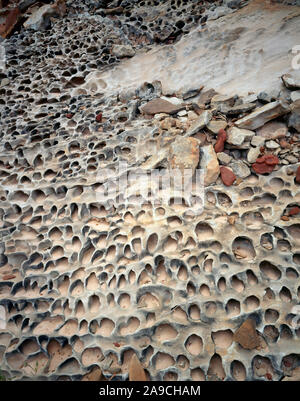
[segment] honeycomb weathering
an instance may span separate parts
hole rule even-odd
[[[197,16],[183,22],[184,2],[167,1],[176,29],[163,17],[160,25],[154,16],[150,30],[143,28],[142,10],[154,2],[141,2],[135,17],[134,10],[127,1],[120,2],[126,11],[122,16],[109,18],[100,13],[93,15],[90,3],[86,0],[79,11],[68,1],[69,15],[52,21],[51,36],[45,31],[15,33],[5,41],[9,85],[1,87],[0,198],[1,235],[0,284],[0,369],[4,377],[26,380],[80,380],[97,365],[108,379],[127,380],[131,356],[136,353],[150,380],[280,380],[300,365],[299,348],[300,328],[295,322],[299,312],[300,221],[296,214],[284,219],[292,207],[300,204],[300,186],[295,181],[295,168],[299,167],[298,159],[292,166],[283,164],[268,175],[250,174],[236,185],[224,186],[220,178],[214,184],[205,187],[203,202],[196,195],[191,201],[204,207],[201,213],[192,213],[188,201],[179,204],[173,192],[160,204],[141,193],[136,204],[130,195],[126,200],[123,188],[115,188],[112,182],[106,186],[105,167],[115,176],[120,177],[119,163],[124,162],[131,171],[159,168],[162,172],[168,159],[164,153],[165,146],[184,130],[186,120],[170,117],[149,119],[138,112],[142,102],[154,98],[161,89],[156,82],[138,88],[134,94],[125,89],[106,96],[105,86],[96,94],[85,91],[85,78],[92,70],[108,71],[110,64],[122,63],[112,50],[114,44],[131,46],[137,51],[144,46],[171,41],[186,33],[202,19],[211,2],[190,2],[189,7]],[[249,318],[255,322],[254,333],[259,345],[252,349],[243,348],[237,340],[236,331]],[[105,202],[98,199],[105,188]],[[83,19],[79,12],[87,12]]]

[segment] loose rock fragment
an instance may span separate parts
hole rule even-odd
[[[236,180],[236,176],[235,175],[232,171],[232,170],[226,167],[222,166],[221,165],[220,170],[221,178],[225,186],[231,186],[234,182]]]
[[[283,82],[287,88],[291,90],[300,89],[300,75],[298,71],[294,71],[293,73],[285,74],[281,77]]]
[[[274,169],[277,164],[279,164],[279,160],[277,156],[271,155],[264,155],[256,160],[256,162],[252,166],[254,170],[257,174],[260,174],[271,173]]]
[[[198,164],[199,160],[199,143],[197,139],[193,138],[186,138],[181,136],[177,136],[175,140],[170,147],[169,162],[172,169],[179,169],[183,172],[186,169],[190,169],[194,172]]]
[[[246,349],[251,350],[259,346],[260,344],[259,337],[257,333],[256,334],[255,323],[252,319],[249,318],[244,322],[234,334],[233,339],[234,341],[239,343],[242,347]]]
[[[256,131],[256,135],[257,135],[269,140],[273,140],[285,137],[288,131],[288,130],[287,126],[283,123],[273,121],[275,122],[270,122],[266,124],[262,127]]]
[[[255,110],[250,114],[235,122],[236,127],[252,130],[256,129],[262,126],[267,123],[267,122],[285,114],[287,114],[290,110],[289,106],[279,101],[275,101],[267,104]]]
[[[204,171],[204,182],[205,186],[212,185],[210,184],[215,183],[219,175],[220,171],[219,165],[218,161],[217,156],[212,145],[207,145],[209,146],[204,146],[200,148],[200,166]]]
[[[217,141],[214,148],[216,153],[223,152],[225,143],[226,141],[227,135],[225,130],[221,128],[218,134]]]
[[[237,146],[242,146],[246,141],[250,141],[250,140],[255,134],[255,132],[249,130],[237,128],[238,127],[232,127],[228,130],[227,141],[228,143]]]
[[[146,104],[140,107],[140,109],[142,113],[152,115],[160,113],[172,114],[176,114],[179,111],[184,109],[186,107],[183,105],[174,105],[174,104],[170,102],[160,98],[157,98],[150,101]]]
[[[195,134],[206,126],[210,121],[212,117],[212,113],[209,111],[203,111],[202,113],[197,120],[194,121],[192,125],[188,130],[184,136],[191,136]]]
[[[147,380],[145,372],[139,360],[136,355],[134,353],[130,361],[129,368],[129,380],[132,381],[145,381]]]

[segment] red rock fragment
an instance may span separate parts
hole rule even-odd
[[[220,167],[221,178],[225,186],[231,186],[236,179],[236,177],[234,173],[228,168],[223,166]]]
[[[71,119],[73,116],[73,114],[71,113],[67,113],[66,116],[66,118]]]
[[[6,17],[6,19],[4,23],[0,25],[0,35],[5,39],[11,33],[13,29],[16,25],[20,19],[21,15],[19,8],[15,8],[11,10],[10,10]]]
[[[115,347],[120,347],[120,344],[117,342],[115,342],[113,343]]]
[[[259,174],[271,173],[279,162],[279,161],[278,157],[271,154],[268,154],[261,157],[257,158],[256,162],[252,165],[253,168],[256,173]]]
[[[102,120],[102,113],[98,113],[100,114],[97,114],[96,119],[97,122],[101,122]]]
[[[300,208],[296,206],[294,207],[291,209],[290,208],[288,215],[289,213],[289,217],[290,216],[296,215],[300,213]]]
[[[284,215],[284,216],[281,217],[281,220],[284,221],[289,221],[289,217]]]
[[[2,278],[3,280],[7,280],[14,279],[16,276],[12,274],[6,274],[8,275],[4,275]]]
[[[299,166],[296,172],[296,182],[300,184],[300,166]]]
[[[217,140],[217,141],[214,148],[216,153],[223,152],[224,148],[225,140],[226,142],[227,136],[226,131],[224,129],[220,129],[218,133]]]
[[[266,373],[265,376],[270,382],[272,379],[272,375],[270,373]]]

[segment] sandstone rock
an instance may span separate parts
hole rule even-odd
[[[287,127],[284,123],[280,122],[274,121],[266,124],[262,127],[257,130],[256,132],[257,136],[260,136],[266,139],[272,140],[285,137],[288,131]]]
[[[285,74],[281,77],[284,84],[287,88],[291,90],[300,89],[300,73],[297,71],[293,71],[292,73],[286,74]]]
[[[212,113],[210,111],[206,110],[207,111],[203,111],[201,115],[199,116],[197,120],[195,120],[184,136],[191,136],[195,134],[200,130],[204,128],[210,121],[212,117]]]
[[[225,186],[231,186],[234,182],[236,180],[236,176],[234,174],[231,169],[227,168],[228,167],[221,166],[220,169],[221,178]]]
[[[267,141],[265,145],[266,147],[266,148],[274,150],[275,149],[279,148],[281,146],[278,143],[273,140],[269,140],[271,141]]]
[[[229,115],[237,115],[241,113],[250,111],[254,109],[255,109],[256,105],[253,103],[245,103],[233,107],[228,110],[226,114]]]
[[[227,122],[223,120],[211,120],[207,125],[207,129],[211,132],[215,134],[217,134],[222,128],[224,131],[227,126]]]
[[[300,100],[298,100],[292,104],[291,109],[291,114],[288,121],[288,127],[291,127],[298,131],[300,134]]]
[[[226,131],[224,129],[220,129],[218,134],[217,141],[214,147],[214,149],[216,153],[221,152],[223,152],[224,148],[224,146],[227,136]]]
[[[197,139],[193,138],[186,138],[181,136],[177,136],[174,142],[170,145],[169,164],[172,169],[179,169],[182,171],[185,169],[192,169],[194,173],[199,161],[199,143]]]
[[[257,333],[256,332],[255,323],[252,319],[248,318],[239,328],[235,333],[233,337],[234,341],[239,343],[243,348],[250,350],[254,349],[260,345],[259,337]]]
[[[267,104],[257,109],[245,117],[235,122],[235,125],[240,128],[243,128],[253,130],[258,128],[262,126],[271,120],[288,113],[290,109],[288,105],[279,101],[275,101]]]
[[[234,96],[230,96],[218,94],[217,94],[213,96],[211,100],[211,104],[214,106],[216,106],[220,104],[224,104],[230,107],[232,107],[234,104],[234,100],[235,102]]]
[[[254,147],[259,147],[263,146],[265,142],[265,138],[256,135],[252,137],[251,141],[251,145],[256,146]]]
[[[255,148],[250,148],[247,155],[247,161],[252,164],[253,163],[254,163],[259,156],[260,154],[260,148],[258,147],[253,147]]]
[[[205,186],[211,185],[211,184],[215,183],[219,175],[220,171],[219,165],[216,153],[215,152],[212,145],[207,145],[209,146],[204,146],[200,148],[200,168],[205,170],[204,171],[204,182]]]
[[[165,96],[161,96],[161,99],[165,100],[173,104],[174,105],[182,105],[184,104],[182,100],[182,99],[179,98],[174,96],[168,96],[170,97]]]
[[[233,161],[230,165],[234,173],[237,177],[244,178],[248,177],[251,173],[251,172],[247,165],[240,160],[236,161]]]
[[[150,101],[146,104],[140,107],[140,111],[145,114],[148,114],[153,115],[159,113],[175,114],[179,111],[185,108],[185,106],[183,105],[175,105],[170,102],[160,98],[157,98]]]
[[[132,381],[145,381],[147,380],[146,376],[145,371],[136,355],[137,354],[133,354],[129,364],[129,380]]]
[[[121,58],[128,57],[133,57],[135,54],[135,50],[129,45],[114,45],[112,48],[112,54],[117,57]]]
[[[279,96],[279,93],[274,91],[272,93],[272,91],[268,93],[264,92],[260,92],[257,97],[258,100],[263,103],[270,103],[277,100]]]
[[[182,96],[183,100],[186,100],[194,97],[198,95],[203,88],[203,86],[199,87],[201,88],[193,89],[191,89],[183,93]]]
[[[297,102],[295,101],[300,100],[300,90],[296,91],[291,92],[290,99],[291,97],[292,102]]]
[[[204,92],[201,92],[199,99],[197,103],[199,104],[197,105],[204,105],[209,103],[213,97],[213,96],[217,94],[217,93],[214,89],[210,89]]]
[[[237,128],[238,127],[232,127],[228,130],[227,137],[227,143],[238,146],[242,145],[245,141],[249,141],[255,134],[255,132],[249,130]]]
[[[232,159],[232,157],[226,153],[222,152],[218,152],[220,153],[217,153],[217,156],[218,160],[222,163],[220,164],[226,165],[230,163]]]
[[[98,367],[94,367],[91,371],[83,376],[81,380],[84,381],[100,381],[104,380],[101,369]]]

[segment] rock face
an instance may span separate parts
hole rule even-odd
[[[255,327],[255,322],[251,319],[249,318],[243,323],[235,333],[233,337],[234,341],[239,343],[242,347],[246,349],[251,350],[259,346],[260,344],[259,336],[257,335]]]
[[[209,111],[204,111],[199,117],[198,119],[194,121],[192,125],[188,130],[185,135],[186,136],[191,136],[195,134],[206,126],[210,121],[212,117],[212,113]]]
[[[181,136],[177,136],[174,142],[170,145],[169,164],[172,169],[179,169],[182,171],[185,169],[190,169],[195,170],[198,164],[199,160],[199,143],[197,139],[193,138],[186,138]]]
[[[267,104],[255,110],[251,113],[245,117],[235,122],[235,125],[240,128],[246,128],[244,129],[254,130],[262,126],[267,123],[267,122],[285,114],[287,114],[290,110],[289,106],[278,101],[276,101]]]
[[[271,140],[277,139],[285,137],[288,131],[288,130],[287,126],[283,123],[281,122],[273,121],[267,123],[256,131],[256,135],[260,136],[266,139]]]
[[[232,170],[226,167],[222,166],[221,165],[220,170],[221,178],[225,186],[231,186],[234,182],[236,180],[236,176],[235,175],[232,171]]]
[[[186,107],[183,105],[175,105],[172,103],[160,98],[157,98],[150,101],[146,104],[140,107],[140,109],[142,113],[152,115],[160,113],[172,114],[176,114],[179,111],[184,109]]]
[[[218,161],[217,156],[212,145],[208,145],[200,148],[200,168],[205,170],[204,171],[204,185],[207,186],[212,184],[215,183],[219,175],[220,171],[219,165]]]

